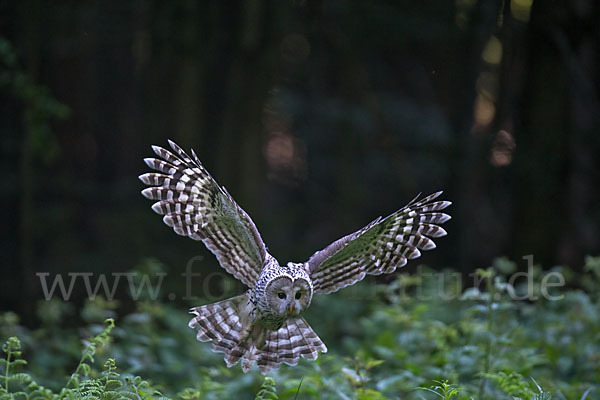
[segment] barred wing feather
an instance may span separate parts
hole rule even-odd
[[[338,240],[324,249],[313,254],[306,264],[316,293],[331,293],[361,280],[367,275],[376,275],[393,272],[406,264],[407,260],[419,257],[422,250],[429,250],[436,247],[432,239],[446,235],[446,231],[438,225],[450,219],[449,215],[439,212],[452,204],[448,201],[433,201],[443,193],[439,191],[418,201],[418,196],[403,208],[383,219],[379,218],[357,231]]]
[[[145,197],[158,201],[151,207],[155,212],[164,216],[162,220],[178,234],[202,241],[217,258],[221,266],[228,272],[248,286],[253,287],[257,280],[267,255],[266,248],[256,227],[246,212],[238,205],[224,188],[219,186],[202,165],[193,150],[191,158],[174,142],[168,141],[174,153],[158,146],[151,147],[159,158],[148,158],[144,160],[147,165],[158,172],[144,174],[139,177],[141,181],[150,186],[141,192]]]

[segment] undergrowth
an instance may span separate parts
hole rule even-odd
[[[303,360],[295,367],[285,366],[264,376],[255,369],[244,375],[238,367],[226,368],[220,354],[211,353],[209,345],[196,342],[193,331],[186,328],[189,317],[182,306],[166,301],[139,301],[133,313],[118,316],[119,303],[98,298],[86,303],[79,315],[85,324],[79,333],[66,323],[76,317],[73,305],[57,300],[39,303],[38,310],[42,326],[32,331],[20,325],[18,316],[11,312],[0,314],[0,337],[4,338],[0,363],[0,400],[67,399],[242,399],[430,399],[587,400],[599,398],[600,366],[600,307],[598,299],[600,284],[600,259],[589,257],[581,277],[566,268],[555,268],[565,279],[565,286],[553,287],[550,294],[561,297],[553,302],[543,297],[538,284],[534,285],[533,300],[521,301],[514,298],[532,286],[509,281],[508,276],[515,271],[516,265],[504,259],[497,260],[492,268],[477,270],[475,277],[482,283],[468,289],[454,285],[449,271],[443,281],[425,269],[416,274],[400,274],[391,284],[377,285],[365,282],[333,295],[316,297],[306,317],[330,349],[315,362]],[[544,272],[536,266],[532,278],[534,283],[542,281]],[[81,344],[80,335],[91,338]]]

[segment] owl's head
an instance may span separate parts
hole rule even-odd
[[[265,292],[268,305],[271,312],[278,316],[287,318],[297,316],[309,306],[312,298],[312,286],[310,285],[308,276],[296,276],[286,274],[275,278],[270,281],[265,288]]]

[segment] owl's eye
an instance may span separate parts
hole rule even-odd
[[[296,300],[299,300],[301,298],[302,294],[301,292],[296,292],[295,297]]]
[[[280,292],[279,291],[278,296],[280,299],[284,299],[286,298],[286,294],[284,292]]]

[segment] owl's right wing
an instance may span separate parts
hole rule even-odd
[[[145,197],[157,201],[152,207],[155,212],[164,216],[162,220],[178,234],[202,241],[217,258],[220,264],[225,270],[251,288],[255,285],[267,255],[266,247],[254,223],[245,211],[238,205],[224,188],[219,186],[202,165],[193,150],[191,159],[175,142],[168,141],[175,154],[158,146],[152,146],[153,151],[162,159],[148,158],[144,160],[147,165],[158,172],[140,175],[140,180],[150,186],[141,192]]]
[[[315,293],[330,293],[360,281],[367,275],[376,275],[392,272],[406,264],[408,259],[414,259],[421,255],[420,250],[429,250],[435,248],[435,244],[429,237],[435,238],[447,235],[446,231],[438,225],[450,219],[449,215],[439,212],[452,204],[448,201],[433,201],[443,192],[439,191],[420,200],[414,199],[408,204],[396,212],[383,219],[380,217],[361,229],[336,241],[324,249],[313,254],[306,263],[307,271],[311,277]]]

